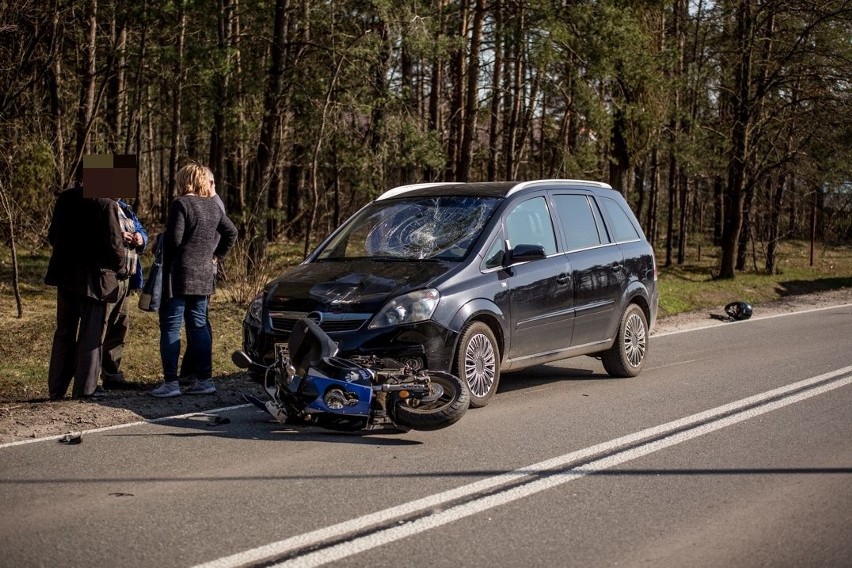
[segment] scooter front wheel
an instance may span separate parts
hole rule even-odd
[[[459,378],[448,373],[433,371],[427,371],[435,394],[440,394],[435,399],[427,402],[414,397],[402,398],[395,392],[389,394],[388,401],[388,409],[392,419],[397,425],[416,430],[437,430],[451,425],[460,420],[469,407],[470,395],[467,385]]]

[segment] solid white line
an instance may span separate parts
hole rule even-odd
[[[251,404],[242,404],[228,407],[224,407],[213,409],[206,411],[198,411],[190,413],[143,420],[127,423],[108,426],[82,431],[82,434],[96,433],[120,429],[139,425],[159,423],[177,419],[187,418],[197,416],[201,414],[215,414],[221,412],[225,412],[247,407],[254,406]],[[22,440],[0,444],[0,450],[11,447],[59,439],[67,434],[59,434],[46,437]]]
[[[280,563],[272,566],[276,568],[311,568],[323,565],[409,537],[558,486],[585,476],[606,470],[627,462],[682,443],[755,417],[847,385],[852,383],[852,376],[840,380],[709,423],[617,453],[581,466],[463,504],[417,520],[384,530]]]
[[[461,498],[470,497],[482,492],[584,459],[603,453],[609,453],[620,448],[698,425],[790,393],[852,372],[852,365],[844,368],[781,387],[664,424],[647,429],[512,471],[370,514],[208,562],[195,568],[231,568],[280,556],[301,548],[312,546],[403,517],[432,509]],[[851,377],[842,380],[844,385],[852,381]],[[422,520],[427,523],[434,515]]]
[[[659,333],[651,333],[651,338],[662,337],[683,333],[704,330],[719,327],[723,325],[740,324],[745,324],[781,317],[804,314],[828,310],[852,307],[852,304],[841,304],[804,310],[764,316],[756,316],[744,321],[726,322],[715,321],[715,323],[711,323],[698,327]]]

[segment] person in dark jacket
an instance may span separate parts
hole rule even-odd
[[[48,238],[53,248],[45,279],[46,284],[57,287],[57,313],[48,374],[49,399],[56,400],[64,398],[73,378],[72,396],[76,398],[98,397],[104,393],[96,388],[101,369],[102,343],[106,324],[107,304],[118,299],[118,281],[127,278],[123,240],[119,223],[116,203],[113,199],[84,197],[82,186],[78,185],[61,193],[57,201],[49,229]]]
[[[143,282],[142,264],[139,256],[144,250],[148,241],[147,232],[130,205],[121,199],[117,199],[117,211],[122,231],[126,267],[130,276],[127,280],[119,281],[118,299],[108,305],[107,327],[103,343],[101,376],[103,388],[107,390],[138,390],[142,383],[127,381],[121,369],[124,346],[129,329],[129,318],[130,292],[142,288]]]
[[[204,166],[195,163],[182,167],[175,177],[181,196],[171,204],[164,240],[163,273],[163,299],[159,313],[160,323],[160,348],[164,377],[163,383],[149,393],[160,398],[181,396],[178,374],[178,361],[180,353],[182,323],[186,323],[186,331],[193,354],[196,378],[186,390],[186,394],[213,394],[216,389],[212,376],[212,339],[207,323],[207,309],[209,298],[214,292],[215,266],[228,252],[236,241],[237,229],[212,197],[213,193]]]

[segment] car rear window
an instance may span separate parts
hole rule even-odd
[[[622,242],[639,240],[640,236],[627,214],[616,201],[608,198],[601,198],[600,202],[606,213],[612,229],[613,237],[616,242]]]

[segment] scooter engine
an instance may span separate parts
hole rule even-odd
[[[331,388],[324,394],[323,401],[327,407],[332,410],[338,410],[342,409],[346,406],[353,406],[358,404],[358,396],[354,393],[344,391],[338,388]]]

